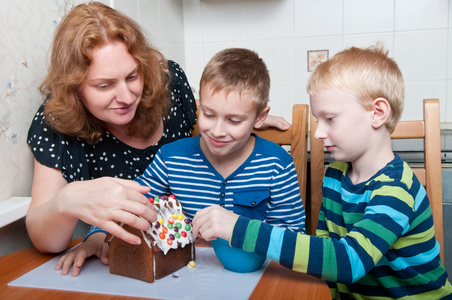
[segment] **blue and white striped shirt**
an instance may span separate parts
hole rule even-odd
[[[262,220],[266,223],[287,228],[293,231],[305,233],[305,213],[299,190],[297,176],[292,157],[280,146],[257,136],[253,152],[244,163],[225,179],[217,172],[204,155],[200,147],[200,136],[184,139],[162,146],[151,163],[142,175],[134,179],[141,184],[152,188],[146,196],[151,197],[159,196],[163,194],[174,194],[183,207],[185,213],[191,220],[198,210],[213,205],[220,205],[238,214],[250,218]]]

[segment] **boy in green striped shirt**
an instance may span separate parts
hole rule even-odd
[[[401,117],[404,99],[404,81],[400,70],[384,49],[377,46],[364,49],[352,47],[339,53],[316,68],[310,78],[307,86],[312,112],[319,122],[314,136],[322,142],[335,160],[326,171],[323,184],[323,201],[316,236],[308,236],[271,226],[263,222],[243,217],[215,206],[198,211],[193,221],[193,231],[208,240],[219,237],[230,241],[231,246],[264,255],[295,271],[304,272],[324,279],[329,284],[333,299],[369,299],[444,299],[452,297],[452,287],[439,255],[439,245],[435,238],[431,208],[425,190],[407,164],[392,151],[390,136]]]

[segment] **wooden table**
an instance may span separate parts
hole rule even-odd
[[[57,255],[47,255],[39,253],[36,249],[28,249],[0,257],[0,299],[92,299],[134,299],[130,297],[79,292],[9,286],[7,284],[13,280],[23,275],[46,262],[55,257]],[[330,293],[328,287],[325,282],[309,275],[295,272],[287,269],[272,261],[267,268],[256,287],[251,295],[250,299],[331,299]],[[79,243],[82,240],[78,239],[72,242],[71,247]],[[207,246],[202,244],[198,246]]]

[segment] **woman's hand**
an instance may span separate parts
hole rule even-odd
[[[276,128],[280,130],[284,131],[291,127],[291,124],[286,120],[282,117],[270,115],[268,115],[266,119],[260,127],[255,129],[263,129],[272,128]]]
[[[32,200],[27,214],[26,223],[29,235],[36,248],[43,253],[56,253],[66,250],[72,239],[73,231],[79,219],[88,224],[95,225],[132,244],[137,244],[141,242],[140,238],[124,230],[119,224],[125,223],[140,230],[147,230],[150,226],[149,221],[153,223],[156,219],[156,213],[152,205],[144,194],[149,192],[149,187],[142,186],[136,182],[129,180],[108,177],[104,177],[92,180],[80,181],[69,183],[64,179],[59,169],[50,168],[41,164],[35,160],[32,194]]]
[[[126,231],[119,224],[124,223],[141,230],[146,230],[150,228],[150,223],[156,221],[156,213],[153,206],[143,194],[149,192],[149,188],[142,186],[136,182],[122,179],[105,177],[87,181],[75,182],[63,188],[71,191],[61,191],[67,200],[67,205],[70,206],[69,211],[77,211],[77,215],[73,215],[86,223],[98,226],[99,227],[131,244],[140,244],[140,238]]]
[[[233,229],[238,217],[238,215],[217,205],[214,205],[203,209],[197,212],[192,222],[193,226],[193,235],[195,239],[198,235],[207,241],[213,240],[219,237],[228,241],[230,240]]]
[[[100,259],[102,263],[108,265],[108,258],[109,248],[108,244],[104,242],[106,235],[103,233],[96,233],[91,235],[88,239],[73,250],[63,255],[58,262],[54,270],[61,270],[61,275],[68,275],[71,265],[72,267],[72,276],[79,276],[81,268],[88,257],[95,255]]]

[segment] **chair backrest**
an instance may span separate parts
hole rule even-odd
[[[408,121],[400,121],[390,138],[395,139],[424,139],[424,162],[423,167],[413,167],[413,171],[420,182],[426,189],[432,210],[435,232],[435,236],[440,245],[441,249],[440,255],[444,263],[443,221],[442,204],[442,186],[441,163],[440,115],[440,107],[438,99],[425,99],[423,103],[424,115],[424,120]],[[322,184],[325,171],[324,154],[323,144],[315,139],[314,134],[317,126],[316,119],[310,114],[310,189],[309,193],[311,224],[311,229],[310,234],[315,235],[320,209],[322,202]]]
[[[271,128],[260,130],[252,130],[260,137],[271,141],[282,146],[290,146],[290,153],[294,159],[294,163],[298,178],[301,196],[308,220],[308,208],[306,208],[307,203],[306,198],[307,176],[307,149],[308,127],[309,106],[305,104],[294,104],[292,111],[292,125],[287,131],[282,131],[275,128]],[[197,126],[196,124],[192,134],[195,137],[199,132]]]

